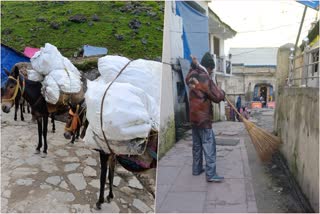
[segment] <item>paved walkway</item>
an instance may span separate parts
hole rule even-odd
[[[243,124],[238,122],[226,122],[214,123],[214,130],[217,139],[240,139],[239,143],[234,146],[227,146],[217,145],[217,173],[225,177],[224,183],[210,183],[206,182],[205,173],[203,173],[199,176],[192,176],[192,142],[191,131],[187,132],[190,134],[184,139],[179,141],[160,161],[158,170],[156,200],[156,212],[191,212],[195,213],[206,212],[225,212],[229,213],[234,212],[257,212],[255,198],[251,181],[251,175],[249,166],[247,153],[243,139],[237,136],[244,128]]]
[[[80,140],[73,145],[67,145],[68,141],[63,138],[64,124],[56,120],[56,133],[51,133],[51,122],[48,126],[48,155],[45,159],[34,153],[38,138],[37,131],[37,125],[31,121],[31,114],[25,114],[25,121],[20,121],[20,116],[17,121],[13,121],[13,108],[10,114],[1,113],[1,212],[44,213],[52,212],[69,213],[82,212],[80,213],[100,212],[104,213],[135,212],[154,212],[154,199],[151,194],[147,191],[134,174],[126,170],[118,164],[116,168],[113,190],[115,197],[111,203],[104,203],[101,210],[98,211],[93,208],[98,198],[100,167],[99,154],[85,147],[84,142]],[[105,198],[109,192],[107,184],[105,191]]]

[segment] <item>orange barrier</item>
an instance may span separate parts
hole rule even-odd
[[[255,102],[251,102],[251,108],[262,108],[262,103],[259,101]]]
[[[268,108],[275,108],[275,102],[268,102],[267,105]]]

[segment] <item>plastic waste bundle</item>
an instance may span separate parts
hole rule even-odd
[[[89,122],[89,126],[86,132],[85,143],[96,148],[101,148],[106,151],[109,151],[103,137],[102,130],[102,128],[104,132],[108,141],[115,141],[119,143],[112,149],[121,154],[133,154],[139,146],[148,136],[149,132],[153,129],[158,130],[159,126],[159,114],[158,107],[154,99],[146,93],[143,90],[128,83],[113,83],[111,87],[109,88],[105,97],[102,112],[102,117],[103,125],[101,129],[100,117],[101,109],[101,103],[106,89],[110,83],[106,85],[102,80],[98,81],[88,81],[87,85],[88,87],[85,97],[87,108],[87,112],[86,116]],[[119,142],[134,140],[132,139],[138,139],[131,145],[131,149],[127,146],[131,143],[122,144],[126,146],[122,147]]]
[[[68,94],[78,93],[81,90],[82,84],[80,80],[80,73],[76,67],[65,57],[63,57],[56,47],[46,42],[45,47],[41,47],[40,51],[36,52],[34,56],[31,58],[31,62],[33,70],[28,70],[28,77],[30,80],[42,82],[42,93],[48,103],[55,104],[57,103],[62,92]]]
[[[159,62],[149,60],[140,59],[130,62],[130,63],[117,79],[116,82],[125,83],[129,83],[143,90],[152,97],[154,98],[157,104],[160,104],[160,86],[161,78],[162,64]],[[119,56],[106,56],[98,59],[98,69],[101,75],[101,78],[107,83],[112,81],[120,71],[129,61],[127,58]]]
[[[87,84],[88,88],[85,96],[87,108],[87,118],[89,121],[89,126],[86,132],[85,143],[93,147],[102,149],[106,152],[110,152],[104,139],[102,132],[103,130],[113,151],[119,154],[128,154],[135,155],[144,150],[146,143],[146,139],[152,129],[159,131],[160,113],[160,88],[162,64],[158,62],[140,59],[132,61],[122,72],[108,90],[103,103],[102,116],[103,125],[100,124],[101,104],[104,93],[110,83],[118,74],[129,61],[129,59],[119,56],[106,56],[98,59],[98,68],[101,76],[94,81]]]

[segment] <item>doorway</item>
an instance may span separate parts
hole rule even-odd
[[[260,101],[262,101],[262,104],[264,108],[266,106],[267,96],[267,87],[265,86],[261,86],[260,89],[260,97],[261,99],[262,96],[263,100],[260,99]]]

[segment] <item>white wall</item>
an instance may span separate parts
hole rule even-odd
[[[173,50],[174,46],[172,46],[173,41],[173,36],[175,39],[176,33],[172,31],[172,23],[175,18],[174,12],[174,8],[175,2],[171,1],[166,1],[165,4],[164,27],[163,40],[163,44],[162,61],[164,62],[163,66],[161,83],[161,90],[160,123],[159,146],[159,154],[162,155],[172,146],[175,141],[175,137],[174,120],[174,108],[173,83],[173,72],[170,64],[165,63],[171,63],[172,59],[172,53],[179,55],[179,51],[178,53],[177,50]]]

